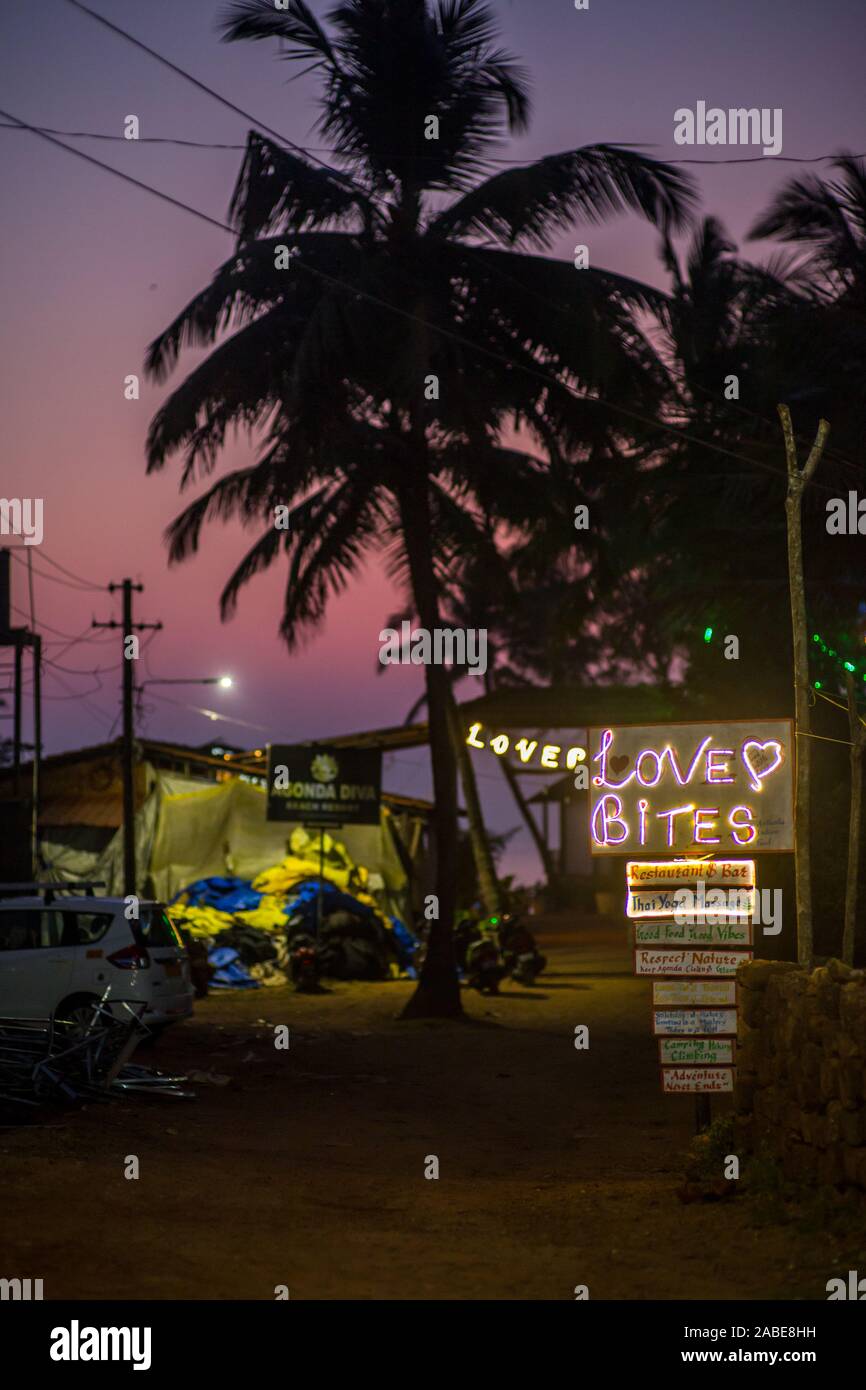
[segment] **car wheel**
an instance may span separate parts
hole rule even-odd
[[[55,1012],[56,1029],[68,1038],[76,1040],[82,1039],[93,1021],[93,1008],[99,1001],[97,996],[77,996],[60,1004]]]

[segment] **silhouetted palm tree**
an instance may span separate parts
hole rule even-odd
[[[812,432],[821,414],[833,423],[833,445],[861,458],[866,438],[866,161],[843,153],[830,164],[839,177],[804,175],[789,181],[750,230],[751,238],[777,238],[795,248],[789,281],[800,293],[797,301],[775,326],[779,350],[791,383],[791,393],[799,406],[804,433]]]
[[[211,472],[230,429],[242,425],[263,435],[258,462],[221,478],[178,516],[169,531],[173,562],[194,553],[206,520],[239,517],[264,529],[223,589],[221,611],[231,615],[243,584],[286,553],[288,568],[281,634],[290,647],[321,622],[329,595],[345,587],[374,549],[408,585],[424,628],[439,626],[438,537],[473,532],[466,505],[477,499],[486,515],[519,521],[544,507],[544,459],[500,443],[503,426],[521,424],[542,452],[553,436],[573,440],[613,435],[618,419],[592,396],[602,390],[648,404],[657,386],[628,316],[631,305],[653,303],[652,292],[624,278],[540,256],[557,232],[625,210],[637,211],[662,228],[680,223],[691,204],[690,183],[673,168],[616,146],[585,146],[487,176],[489,152],[497,138],[525,129],[530,109],[525,76],[511,56],[496,47],[492,13],[483,0],[346,0],[330,12],[328,29],[298,0],[279,12],[269,0],[232,4],[224,25],[226,39],[280,39],[280,56],[315,70],[323,85],[320,132],[338,147],[342,171],[328,170],[253,131],[229,210],[239,238],[235,252],[148,351],[147,368],[158,381],[169,375],[183,346],[211,346],[210,354],[171,395],[153,419],[148,442],[149,469],[184,450],[183,485]],[[408,1013],[458,1013],[461,1008],[451,951],[456,842],[455,759],[448,726],[448,672],[426,666],[434,784],[438,911],[424,971]],[[291,505],[290,531],[273,527],[273,507]],[[279,246],[292,250],[288,270],[276,265]]]
[[[681,263],[667,237],[662,248],[673,291],[657,312],[657,331],[647,331],[671,377],[667,419],[673,428],[642,479],[637,475],[617,529],[622,575],[633,590],[631,610],[652,622],[661,652],[673,657],[694,695],[704,690],[735,715],[773,714],[788,706],[792,684],[785,503],[787,483],[776,413],[777,401],[789,404],[806,448],[811,444],[819,411],[834,420],[854,421],[857,390],[862,398],[866,342],[858,297],[866,283],[863,235],[841,230],[828,207],[837,195],[818,196],[814,180],[796,181],[797,197],[783,193],[756,230],[795,238],[797,199],[811,190],[808,208],[802,209],[803,236],[822,207],[835,232],[800,244],[800,262],[778,255],[763,267],[744,261],[716,218],[706,218],[695,231]],[[863,586],[857,539],[827,535],[826,498],[844,494],[857,478],[830,450],[804,499],[811,622],[839,649],[848,652]],[[847,376],[859,361],[862,382],[845,390],[840,357],[842,343],[851,354]],[[739,661],[723,659],[725,635],[739,636]],[[624,615],[630,606],[614,587],[612,611]],[[857,436],[849,428],[841,446],[852,449]],[[631,646],[631,623],[621,623],[620,631]],[[838,377],[826,366],[839,360]]]

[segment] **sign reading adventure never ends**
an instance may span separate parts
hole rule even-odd
[[[593,854],[611,854],[691,852],[704,855],[747,850],[749,854],[793,850],[793,740],[790,720],[743,721],[597,728],[589,730],[590,837]]]
[[[270,745],[268,752],[268,789],[267,820],[307,822],[325,826],[379,824],[381,785],[381,750],[306,746]]]

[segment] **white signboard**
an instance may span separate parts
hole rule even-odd
[[[718,925],[697,922],[679,923],[671,920],[651,919],[634,922],[634,941],[636,945],[700,944],[733,946],[738,945],[750,946],[752,942],[752,923],[748,920],[724,922]]]
[[[733,1065],[735,1043],[732,1038],[696,1037],[664,1037],[659,1040],[659,1061],[664,1066],[707,1065]]]
[[[684,1035],[726,1035],[735,1036],[737,1032],[737,1009],[706,1009],[675,1009],[654,1011],[654,1035],[659,1036]]]
[[[790,719],[590,728],[589,732],[590,835],[593,854],[676,853],[755,853],[793,850],[793,739]]]
[[[685,886],[695,886],[702,881],[707,887],[728,887],[749,888],[755,885],[755,864],[752,860],[682,859],[657,862],[641,861],[629,861],[626,866],[628,888],[648,890]]]
[[[712,923],[749,918],[753,915],[755,903],[755,889],[746,887],[708,887],[700,880],[696,885],[653,889],[633,889],[628,892],[627,917],[632,918],[652,918],[696,916]]]
[[[654,980],[652,986],[654,1007],[694,1006],[719,1007],[736,1006],[736,982],[732,980],[694,980],[682,979],[673,981],[663,980]]]
[[[732,1068],[721,1066],[710,1067],[692,1066],[662,1067],[662,1088],[665,1093],[724,1093],[733,1091],[734,1072]]]
[[[734,976],[740,964],[753,958],[753,952],[716,947],[702,950],[698,949],[652,948],[636,947],[635,952],[635,974],[639,976]]]

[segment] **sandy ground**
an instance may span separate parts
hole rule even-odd
[[[866,1256],[866,1229],[843,1243],[823,1230],[806,1234],[794,1224],[760,1226],[749,1201],[683,1205],[676,1197],[693,1120],[691,1098],[661,1096],[650,1026],[650,985],[632,978],[624,925],[571,917],[545,920],[541,933],[550,968],[531,991],[507,984],[497,999],[466,993],[467,1023],[397,1021],[411,984],[333,984],[323,996],[298,995],[284,987],[212,996],[142,1060],[172,1067],[212,1069],[231,1078],[227,1086],[197,1086],[197,1100],[181,1103],[142,1097],[50,1116],[50,1128],[0,1131],[4,1209],[0,1237],[0,1275],[44,1278],[45,1298],[273,1298],[276,1285],[287,1285],[292,1299],[573,1299],[575,1286],[587,1284],[591,1299],[826,1298],[826,1280]],[[274,1048],[275,1024],[290,1026],[289,1051]],[[574,1028],[589,1025],[590,1048],[575,1050]],[[129,1154],[141,1161],[137,1181],[122,1175]],[[424,1179],[425,1161],[436,1155],[439,1180]]]

